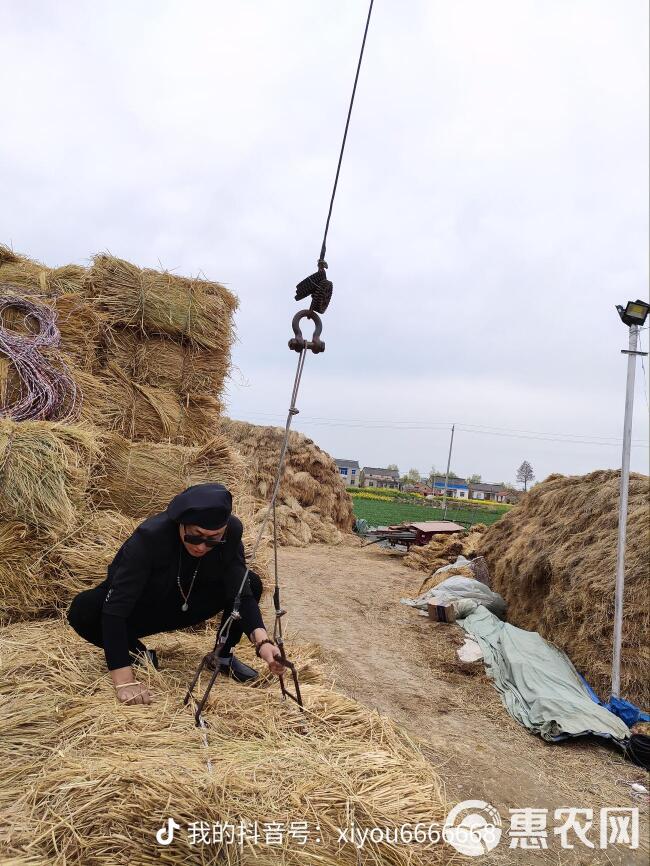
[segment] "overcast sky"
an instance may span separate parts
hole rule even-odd
[[[445,467],[451,423],[458,424],[451,467],[459,474],[480,473],[485,481],[512,481],[522,459],[528,459],[540,480],[552,472],[571,474],[620,465],[627,336],[613,305],[648,296],[648,3],[637,0],[376,0],[328,244],[329,274],[336,289],[322,329],[327,352],[307,358],[296,426],[335,456],[374,466]],[[144,266],[160,266],[225,282],[240,297],[234,375],[229,388],[230,415],[259,423],[284,422],[297,355],[288,351],[295,283],[315,268],[367,7],[366,0],[112,1],[0,0],[0,240],[52,266],[85,261],[103,249]],[[648,413],[643,371],[638,365],[632,467],[647,472]]]

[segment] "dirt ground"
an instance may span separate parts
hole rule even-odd
[[[421,575],[403,566],[400,555],[373,546],[363,549],[356,538],[337,547],[314,544],[306,548],[281,548],[279,557],[283,602],[289,611],[286,626],[293,636],[318,643],[339,690],[391,717],[410,731],[446,783],[449,805],[468,799],[485,800],[499,809],[507,829],[508,808],[549,808],[548,851],[508,850],[503,841],[490,855],[466,860],[483,864],[614,864],[624,866],[648,863],[648,803],[634,798],[625,782],[640,781],[648,787],[648,775],[599,742],[573,742],[555,746],[528,732],[508,716],[480,663],[468,674],[456,660],[455,648],[463,643],[464,632],[459,626],[435,624],[398,600],[416,595]],[[593,808],[597,820],[601,806],[639,806],[641,817],[641,849],[635,852],[623,846],[591,850],[574,837],[575,849],[562,850],[559,837],[553,837],[553,809],[565,807]],[[589,833],[598,847],[598,822]]]

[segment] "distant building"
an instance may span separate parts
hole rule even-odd
[[[502,484],[497,484],[476,482],[469,482],[469,490],[470,498],[475,499],[502,502],[506,501],[507,491],[503,489]]]
[[[444,496],[446,486],[447,497],[459,499],[466,499],[470,498],[469,493],[469,487],[468,483],[465,479],[457,478],[449,478],[449,482],[445,486],[445,476],[434,476],[432,485],[433,491],[433,495]]]
[[[400,479],[398,470],[393,470],[385,468],[365,467],[361,470],[361,487],[375,487],[396,489],[400,489]]]
[[[339,459],[335,459],[335,463],[338,469],[341,478],[347,486],[360,486],[359,482],[360,476],[360,470],[358,461]]]

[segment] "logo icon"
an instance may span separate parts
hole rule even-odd
[[[180,826],[171,816],[156,833],[156,839],[159,844],[165,846],[169,845],[172,843],[174,836],[174,831],[180,829]]]
[[[502,832],[502,824],[499,812],[489,803],[479,800],[468,800],[458,804],[448,813],[442,832],[442,838],[459,852],[468,856],[478,856],[487,853],[497,846],[500,840]]]

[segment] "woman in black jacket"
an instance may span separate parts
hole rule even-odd
[[[68,611],[68,621],[81,637],[104,650],[107,664],[119,701],[129,704],[148,704],[152,700],[149,692],[134,676],[132,665],[146,655],[157,668],[156,651],[147,649],[140,639],[148,635],[196,625],[223,611],[222,624],[229,617],[246,568],[240,520],[232,514],[232,496],[222,484],[200,484],[189,488],[172,500],[166,511],[146,519],[121,547],[109,567],[107,579],[98,586],[76,595]],[[240,682],[256,678],[257,672],[233,657],[233,649],[245,632],[273,674],[283,673],[278,651],[266,632],[258,603],[262,592],[261,579],[251,570],[242,596],[240,608],[241,618],[232,622],[228,638],[220,657],[213,656],[211,665]]]

